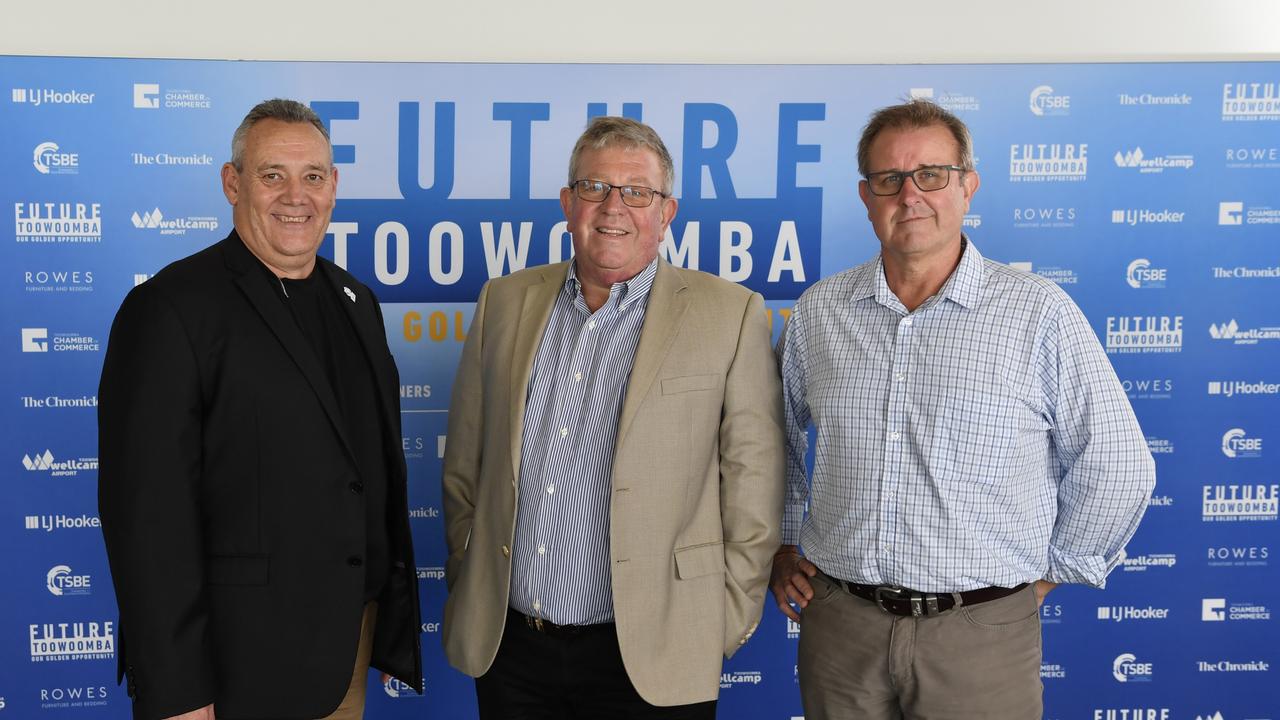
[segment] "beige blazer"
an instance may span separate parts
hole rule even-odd
[[[784,474],[780,384],[761,296],[709,274],[676,268],[660,259],[622,409],[613,465],[610,540],[614,610],[621,653],[630,680],[647,703],[664,706],[707,701],[717,697],[722,661],[750,638],[760,619],[772,555],[779,545]],[[443,641],[450,664],[478,678],[489,669],[499,649],[508,605],[526,391],[532,365],[555,300],[567,276],[567,262],[529,269],[490,281],[481,292],[454,383],[443,472],[443,502],[448,551]]]

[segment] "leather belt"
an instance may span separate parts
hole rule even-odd
[[[582,635],[601,630],[615,628],[615,623],[608,623],[581,625],[559,625],[545,619],[526,615],[514,609],[509,607],[508,612],[509,620],[522,624],[535,631],[550,636],[565,637]]]
[[[980,604],[1012,595],[1027,587],[1028,583],[1022,583],[1011,588],[994,586],[956,593],[926,593],[889,585],[867,585],[826,576],[835,584],[846,592],[874,603],[883,611],[890,614],[907,617],[919,617],[937,615],[959,606]]]

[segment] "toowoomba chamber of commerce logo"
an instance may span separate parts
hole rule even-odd
[[[1276,521],[1280,507],[1280,484],[1219,484],[1202,486],[1202,520],[1208,522],[1265,521]]]
[[[1012,268],[1025,272],[1031,273],[1051,281],[1059,285],[1073,285],[1078,283],[1079,277],[1072,269],[1059,266],[1035,266],[1031,261],[1013,261],[1007,264]]]
[[[1107,353],[1176,353],[1181,351],[1183,336],[1183,316],[1107,316],[1106,321],[1105,345]]]
[[[1280,82],[1228,82],[1223,84],[1222,101],[1222,121],[1239,121],[1280,120]]]
[[[937,91],[932,87],[918,87],[909,89],[909,96],[913,99],[927,99],[952,112],[975,112],[981,109],[980,101],[976,96],[947,90]]]
[[[33,328],[23,327],[21,331],[21,352],[26,353],[71,352],[96,352],[100,350],[100,344],[96,338],[78,333],[60,332],[51,333],[47,328]]]
[[[15,240],[20,243],[96,243],[101,241],[101,203],[63,202],[15,202],[14,206]]]
[[[1088,159],[1088,143],[1041,143],[1039,144],[1011,144],[1010,149],[1010,182],[1083,182],[1087,179]]]
[[[1272,618],[1269,608],[1262,604],[1250,601],[1243,602],[1237,601],[1230,602],[1225,598],[1202,598],[1202,622],[1250,621],[1268,621]]]
[[[204,93],[185,89],[163,88],[157,83],[133,83],[133,108],[138,109],[210,109],[212,105],[211,97]]]
[[[1220,201],[1219,206],[1218,226],[1267,225],[1280,224],[1280,210],[1269,206],[1253,205],[1246,206],[1243,201]]]
[[[48,662],[78,660],[111,659],[114,655],[114,621],[91,622],[34,623],[29,625],[30,653],[32,662]]]

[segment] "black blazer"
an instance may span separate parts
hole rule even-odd
[[[120,611],[119,636],[120,673],[128,675],[136,720],[152,720],[214,703],[218,718],[317,718],[332,712],[344,696],[354,663],[363,604],[366,512],[357,470],[331,385],[265,270],[234,231],[224,241],[169,266],[128,294],[113,323],[99,391],[99,502],[102,527]],[[386,436],[388,529],[393,567],[379,603],[372,664],[422,692],[418,590],[410,536],[398,396],[399,376],[385,337],[380,305],[369,289],[322,257],[316,269],[342,298],[374,372]]]

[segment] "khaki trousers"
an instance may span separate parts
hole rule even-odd
[[[349,687],[341,703],[335,711],[321,720],[362,720],[364,713],[368,675],[377,610],[377,603],[371,602],[365,605],[361,623],[361,630],[356,659]]]
[[[935,616],[914,618],[890,615],[871,602],[849,594],[820,573],[812,579],[815,596],[803,612],[798,652],[798,676],[806,720],[1037,720],[1042,717],[1041,648],[1040,615],[1033,585],[1007,597],[971,606],[961,606]]]

